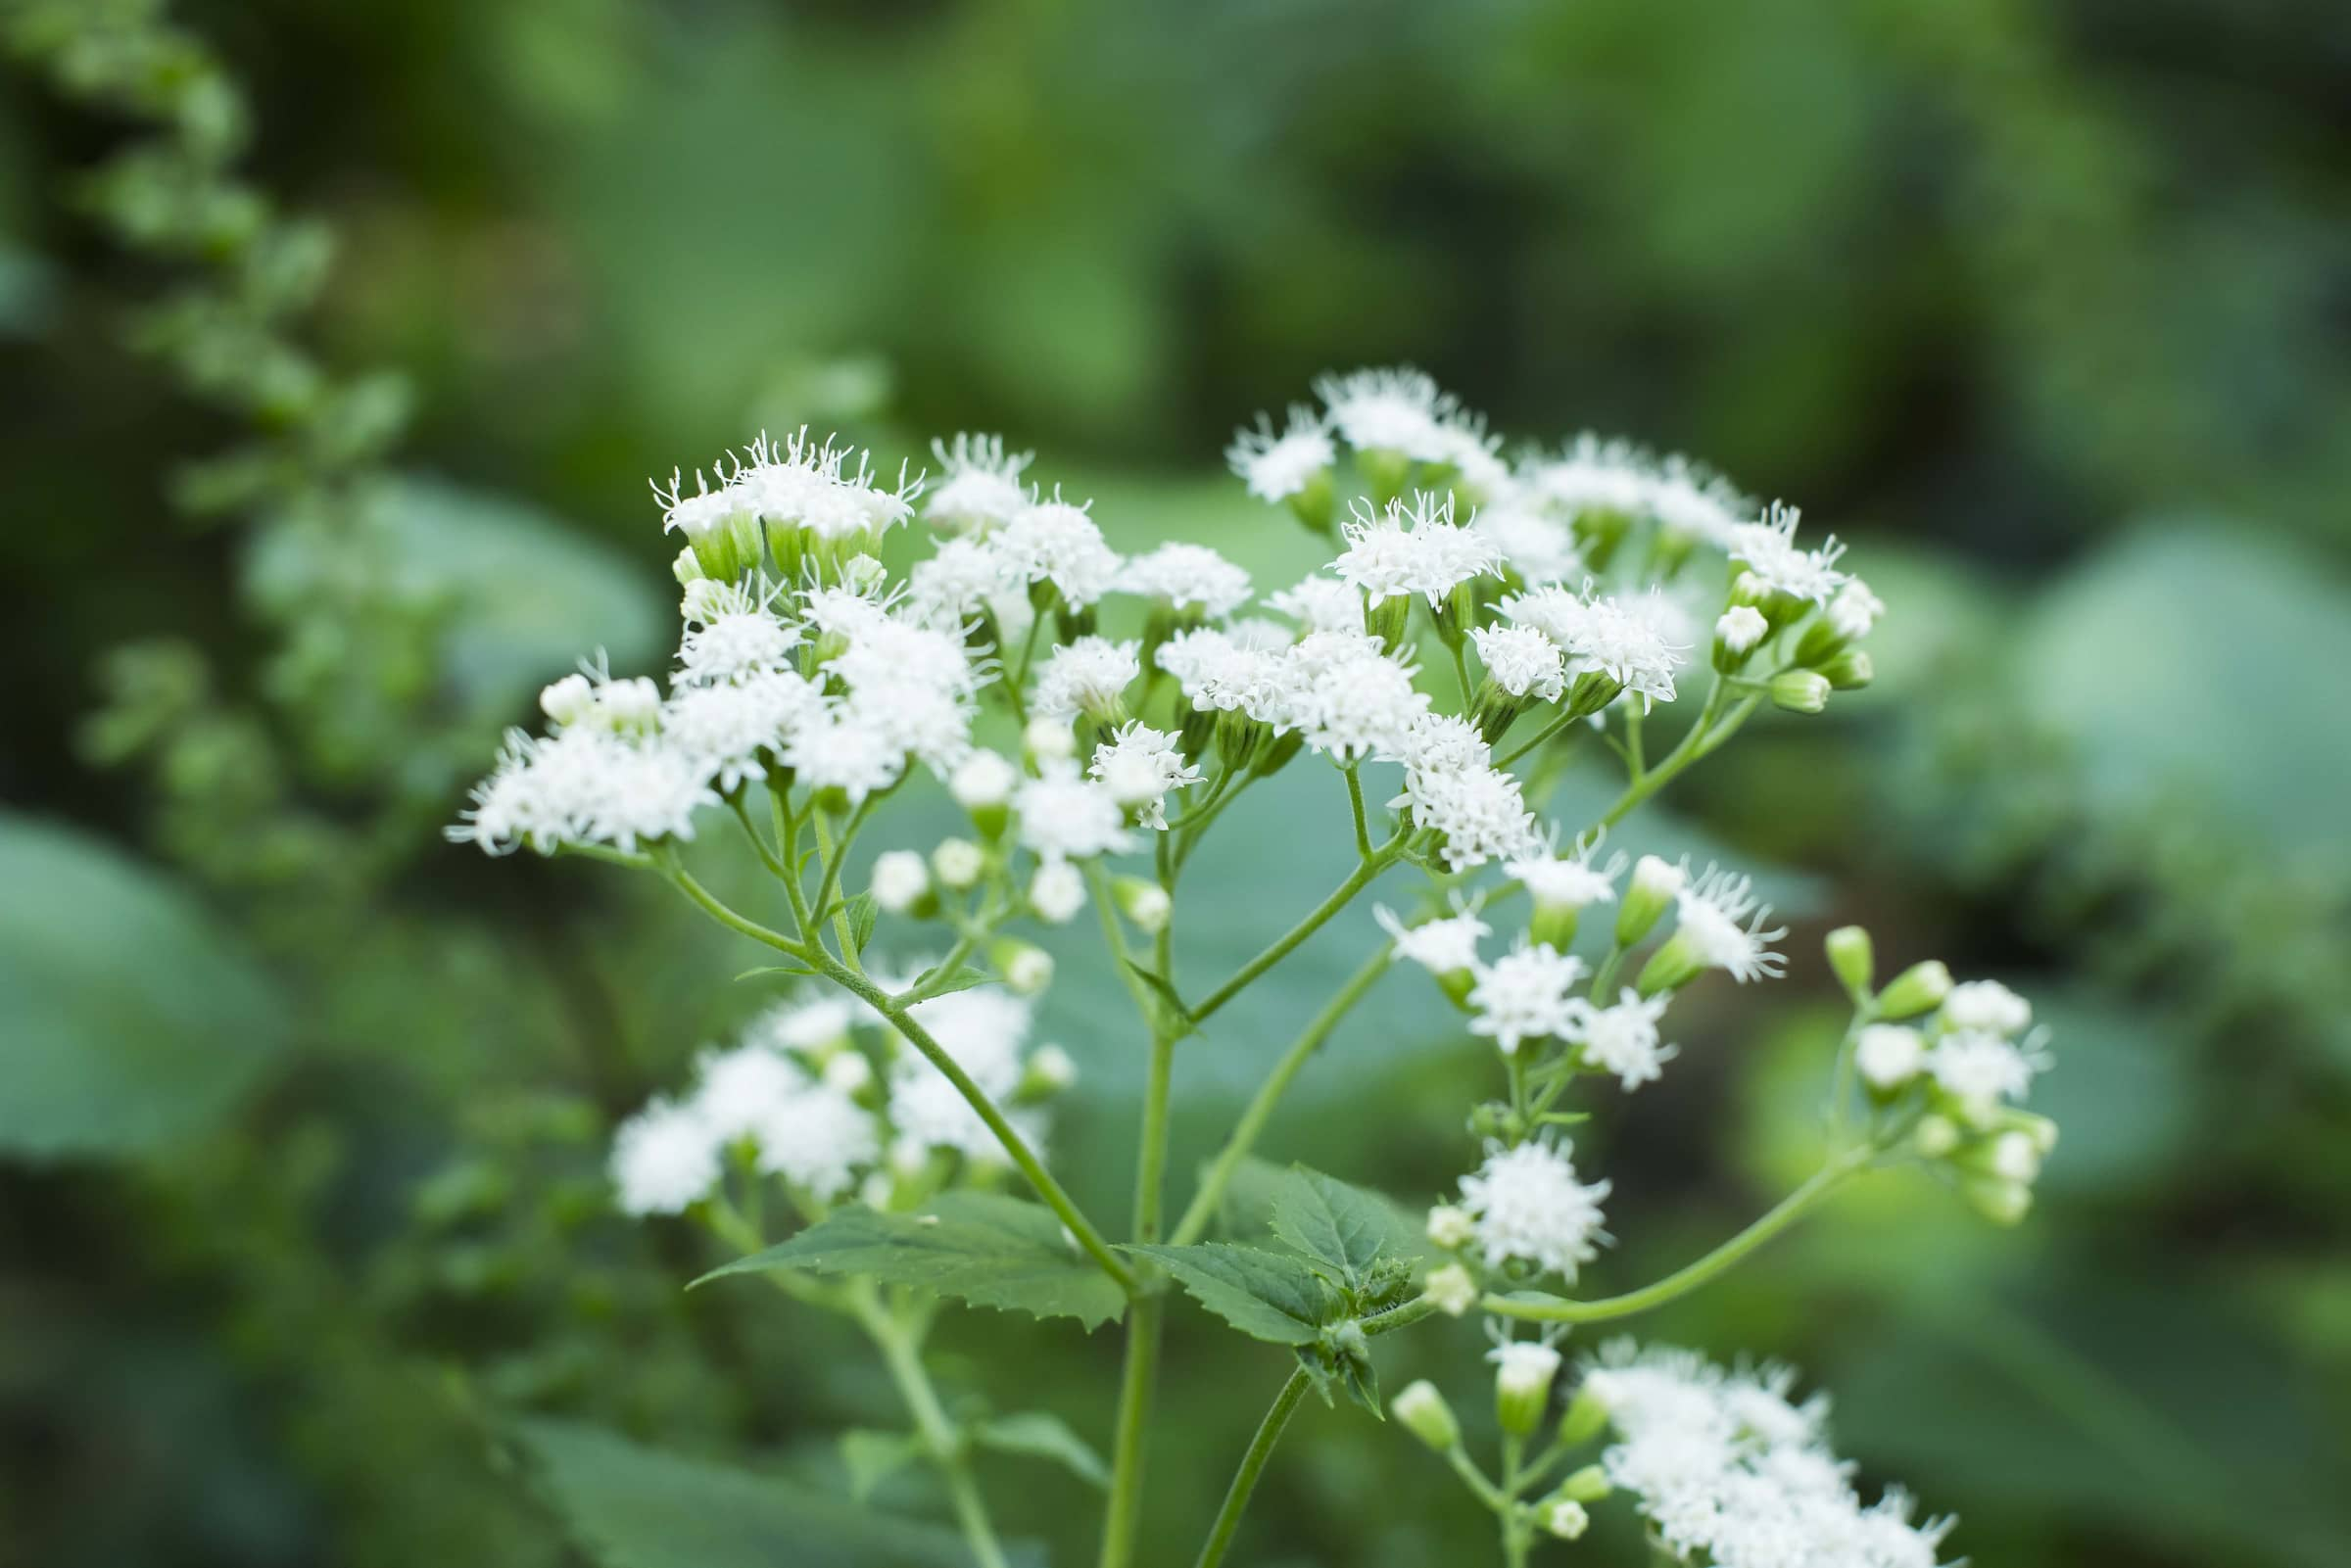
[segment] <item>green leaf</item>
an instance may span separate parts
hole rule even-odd
[[[1302,1260],[1275,1253],[1223,1243],[1185,1246],[1134,1245],[1125,1250],[1153,1259],[1177,1278],[1200,1303],[1245,1334],[1267,1342],[1296,1346],[1317,1343],[1326,1301],[1317,1276]]]
[[[768,975],[782,975],[804,977],[816,975],[819,972],[805,967],[793,965],[756,967],[740,973],[734,977],[737,983]]]
[[[1300,1165],[1290,1168],[1272,1200],[1271,1226],[1275,1235],[1331,1269],[1338,1281],[1353,1289],[1364,1284],[1377,1260],[1411,1249],[1414,1238],[1385,1198]]]
[[[1107,1488],[1110,1470],[1099,1454],[1060,1418],[1045,1412],[1023,1412],[988,1419],[971,1428],[971,1438],[979,1445],[999,1451],[1046,1459],[1060,1464],[1097,1488]]]
[[[869,943],[877,924],[879,912],[878,900],[868,891],[848,901],[847,912],[853,946],[857,953],[862,954]]]
[[[831,1495],[779,1479],[646,1449],[591,1426],[555,1420],[530,1420],[513,1428],[517,1443],[531,1461],[537,1488],[591,1561],[602,1568],[876,1568],[880,1563],[921,1568],[970,1568],[971,1556],[957,1533],[874,1512]]]
[[[194,1134],[223,1118],[288,1045],[289,1012],[268,976],[223,933],[220,923],[170,881],[91,837],[21,816],[0,815],[0,1155],[33,1158],[134,1155]]]
[[[869,1498],[877,1488],[892,1474],[923,1454],[923,1440],[913,1433],[851,1429],[841,1433],[838,1445],[848,1472],[851,1497],[861,1502]]]
[[[987,972],[969,966],[959,966],[955,971],[940,977],[936,969],[925,973],[915,983],[914,988],[922,992],[927,999],[952,994],[992,982],[995,977]]]
[[[781,1244],[714,1270],[694,1283],[781,1267],[833,1275],[864,1275],[885,1283],[903,1284],[983,1306],[1077,1319],[1088,1330],[1123,1313],[1126,1298],[1120,1287],[1067,1238],[1059,1218],[1041,1205],[1001,1195],[966,1192],[946,1194],[916,1213],[886,1212],[860,1207],[841,1210]]]
[[[1126,960],[1128,971],[1143,981],[1153,995],[1156,1005],[1155,1030],[1172,1038],[1181,1038],[1196,1031],[1197,1026],[1188,1009],[1171,982],[1156,972],[1133,960]]]

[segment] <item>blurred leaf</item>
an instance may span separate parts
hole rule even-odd
[[[886,1283],[907,1285],[984,1306],[1078,1319],[1088,1330],[1124,1313],[1125,1296],[1119,1287],[1066,1238],[1059,1218],[1041,1205],[1000,1195],[967,1192],[946,1194],[917,1213],[892,1213],[860,1207],[840,1211],[783,1243],[704,1274],[696,1285],[726,1276],[777,1268],[803,1269],[830,1275],[864,1275]]]
[[[952,1531],[871,1512],[823,1493],[773,1478],[646,1449],[590,1426],[553,1420],[519,1423],[514,1435],[532,1458],[541,1493],[569,1528],[584,1553],[601,1568],[772,1568],[783,1562],[805,1568],[871,1568],[886,1564],[968,1568],[971,1554]]]
[[[1340,1281],[1352,1289],[1364,1285],[1373,1264],[1410,1247],[1413,1234],[1383,1197],[1302,1166],[1293,1166],[1273,1198],[1271,1224],[1275,1235],[1335,1270]]]
[[[916,1433],[888,1432],[858,1428],[842,1432],[838,1445],[848,1473],[852,1498],[863,1503],[893,1473],[923,1454],[923,1442]]]
[[[1060,1418],[1047,1412],[1023,1412],[992,1418],[975,1425],[970,1434],[979,1445],[999,1451],[1046,1459],[1061,1464],[1095,1487],[1108,1487],[1109,1469],[1098,1453]]]
[[[267,976],[177,886],[91,838],[21,816],[0,816],[0,1152],[23,1157],[137,1154],[199,1131],[225,1115],[288,1043],[288,1010]]]
[[[1222,1242],[1189,1246],[1134,1245],[1124,1250],[1152,1259],[1182,1282],[1190,1295],[1241,1332],[1270,1343],[1299,1346],[1317,1342],[1324,1300],[1315,1273],[1301,1260],[1278,1254]]]

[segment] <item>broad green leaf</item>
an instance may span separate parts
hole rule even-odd
[[[201,1130],[226,1115],[288,1044],[288,1011],[266,974],[223,934],[217,923],[173,883],[95,839],[23,817],[0,815],[0,1154],[33,1158],[135,1155]]]
[[[969,1568],[971,1557],[959,1536],[951,1530],[876,1513],[831,1495],[779,1479],[647,1449],[591,1426],[555,1420],[520,1422],[513,1435],[532,1461],[538,1489],[591,1561],[602,1568]]]
[[[1021,1412],[985,1420],[971,1428],[971,1438],[981,1446],[999,1451],[1046,1459],[1061,1464],[1095,1487],[1108,1487],[1109,1469],[1099,1454],[1060,1418],[1045,1412]]]
[[[1317,1342],[1325,1300],[1316,1275],[1302,1260],[1279,1254],[1223,1243],[1209,1243],[1189,1246],[1136,1245],[1125,1250],[1151,1259],[1177,1278],[1200,1303],[1244,1333],[1266,1342],[1298,1346]]]
[[[861,1502],[869,1498],[877,1488],[892,1474],[923,1454],[923,1442],[917,1434],[853,1428],[841,1434],[838,1444],[849,1477],[851,1497]]]
[[[864,1275],[885,1283],[908,1285],[983,1306],[1077,1319],[1088,1330],[1124,1313],[1125,1294],[1066,1236],[1059,1218],[1040,1205],[996,1194],[949,1193],[915,1213],[892,1213],[860,1207],[840,1211],[783,1243],[703,1275],[696,1285],[729,1275],[788,1267],[832,1275]]]
[[[880,906],[874,896],[870,892],[859,894],[848,902],[847,911],[853,948],[861,955],[870,941],[878,920]]]
[[[1384,1198],[1301,1165],[1289,1169],[1273,1200],[1270,1224],[1274,1234],[1302,1252],[1329,1266],[1346,1286],[1361,1286],[1379,1258],[1409,1251],[1414,1236]]]

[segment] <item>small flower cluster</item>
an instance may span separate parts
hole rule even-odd
[[[1601,1459],[1606,1479],[1614,1489],[1630,1494],[1663,1546],[1681,1561],[1718,1568],[1935,1568],[1950,1519],[1916,1522],[1910,1496],[1892,1488],[1874,1503],[1864,1505],[1850,1482],[1851,1467],[1828,1448],[1825,1398],[1793,1402],[1794,1371],[1777,1367],[1726,1370],[1689,1352],[1616,1342],[1604,1347],[1585,1372],[1576,1401],[1602,1412],[1617,1438]]]
[[[1002,1169],[1003,1152],[993,1135],[948,1079],[864,1005],[839,996],[811,995],[779,1003],[752,1019],[732,1047],[703,1054],[690,1094],[648,1104],[619,1127],[611,1151],[610,1173],[620,1208],[632,1214],[676,1213],[721,1190],[732,1164],[780,1180],[802,1209],[812,1212],[851,1195],[876,1208],[910,1208],[963,1174],[982,1180]],[[999,1105],[1033,1145],[1046,1131],[1046,1103],[1074,1080],[1074,1065],[1057,1045],[1030,1047],[1031,1004],[999,990],[970,989],[920,1002],[910,1011],[915,1020]]]

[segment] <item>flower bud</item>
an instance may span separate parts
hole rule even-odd
[[[1636,864],[1615,924],[1615,941],[1619,946],[1630,947],[1645,937],[1686,883],[1686,869],[1647,854]]]
[[[949,793],[970,815],[984,838],[994,838],[1002,832],[1009,822],[1009,803],[1020,783],[1020,774],[1008,760],[992,750],[975,750],[948,778]]]
[[[1742,570],[1733,581],[1729,597],[1730,604],[1735,607],[1759,608],[1773,596],[1768,587],[1751,571]]]
[[[2033,1015],[2030,1002],[1996,980],[1979,980],[1953,985],[1942,1002],[1944,1022],[1953,1029],[1978,1031],[2010,1038],[2029,1028]]]
[[[1404,1426],[1435,1452],[1449,1452],[1460,1443],[1460,1431],[1458,1422],[1441,1393],[1427,1379],[1414,1381],[1397,1394],[1391,1402],[1391,1411]]]
[[[1820,673],[1838,691],[1866,688],[1874,680],[1874,664],[1869,654],[1863,649],[1847,647],[1816,667]]]
[[[870,888],[878,906],[884,911],[895,915],[906,914],[927,899],[936,909],[936,899],[930,898],[930,873],[923,856],[911,850],[892,850],[878,857],[873,868]]]
[[[1431,1270],[1424,1283],[1424,1293],[1433,1306],[1450,1316],[1461,1317],[1476,1305],[1480,1295],[1477,1283],[1466,1267],[1457,1262]]]
[[[822,1080],[828,1087],[845,1095],[855,1096],[872,1082],[874,1074],[870,1062],[860,1051],[841,1049],[825,1062],[822,1070]]]
[[[1936,1161],[1946,1158],[1957,1148],[1961,1138],[1960,1127],[1948,1117],[1936,1113],[1921,1117],[1912,1134],[1912,1145],[1919,1155],[1927,1160]]]
[[[1706,968],[1703,958],[1684,931],[1677,927],[1676,932],[1653,953],[1636,977],[1635,987],[1639,995],[1646,998],[1678,988],[1694,978]]]
[[[1602,1499],[1609,1496],[1613,1488],[1603,1466],[1599,1464],[1588,1464],[1571,1473],[1563,1479],[1555,1495],[1580,1502],[1588,1503]]]
[[[1056,926],[1067,924],[1084,907],[1086,896],[1082,876],[1074,865],[1061,859],[1042,864],[1032,878],[1028,894],[1030,906],[1039,919]]]
[[[1327,535],[1332,532],[1334,492],[1330,470],[1326,467],[1316,472],[1302,487],[1287,498],[1287,504],[1295,516],[1314,533]]]
[[[1559,1443],[1569,1448],[1579,1447],[1599,1435],[1607,1423],[1609,1411],[1588,1376],[1578,1387],[1561,1419],[1559,1430]]]
[[[1995,1177],[1973,1177],[1963,1182],[1962,1189],[1971,1206],[1995,1224],[2011,1226],[2021,1222],[2032,1207],[2033,1195],[2030,1187],[2022,1182]]]
[[[566,676],[543,689],[539,700],[541,709],[552,725],[560,727],[575,723],[594,712],[596,706],[595,689],[584,675],[575,673]]]
[[[2029,1185],[2039,1177],[2042,1162],[2040,1152],[2032,1136],[2022,1131],[1999,1132],[1970,1148],[1960,1162],[1967,1166],[2000,1180]]]
[[[860,594],[869,594],[888,579],[888,570],[881,561],[869,553],[859,553],[846,560],[841,566],[841,579],[843,586]]]
[[[1879,1017],[1891,1020],[1910,1018],[1939,1007],[1952,990],[1951,975],[1942,961],[1930,960],[1913,965],[1895,977],[1878,996],[1876,1011]]]
[[[1736,672],[1766,636],[1769,626],[1762,614],[1751,604],[1735,604],[1719,617],[1715,626],[1712,660],[1715,670],[1725,673]]]
[[[1054,960],[1042,948],[1017,938],[1005,937],[996,941],[990,948],[991,962],[1012,991],[1022,995],[1037,995],[1050,984],[1054,972]]]
[[[1781,709],[1801,714],[1816,714],[1825,710],[1832,688],[1829,678],[1815,671],[1792,668],[1771,677],[1768,688],[1772,702]]]
[[[2044,1159],[2056,1149],[2059,1137],[2058,1125],[2049,1117],[2021,1110],[2009,1109],[2002,1112],[2001,1120],[2004,1126],[2031,1139],[2036,1150]]]
[[[1382,505],[1402,495],[1412,471],[1413,458],[1402,451],[1383,448],[1358,450],[1356,456],[1358,465],[1374,500]]]
[[[1059,1044],[1048,1043],[1037,1048],[1030,1057],[1015,1098],[1025,1104],[1048,1099],[1065,1091],[1075,1082],[1078,1075],[1076,1063]]]
[[[977,883],[984,870],[984,853],[977,843],[958,837],[942,839],[934,849],[931,859],[932,871],[939,884],[953,890],[965,890]]]
[[[1172,912],[1172,902],[1167,890],[1155,881],[1126,875],[1113,880],[1114,899],[1121,914],[1139,930],[1147,934],[1154,934],[1164,927]]]
[[[1830,965],[1850,997],[1858,1004],[1868,1001],[1874,976],[1874,946],[1868,930],[1858,926],[1845,926],[1830,931],[1824,939],[1824,949]]]
[[[1556,1496],[1537,1505],[1537,1517],[1543,1528],[1555,1538],[1566,1541],[1576,1541],[1585,1534],[1590,1524],[1589,1514],[1581,1503],[1571,1498]]]
[[[1531,1340],[1505,1342],[1488,1355],[1496,1364],[1496,1406],[1498,1421],[1505,1432],[1521,1439],[1536,1430],[1545,1415],[1553,1383],[1562,1356],[1550,1345]]]
[[[704,579],[705,575],[693,547],[689,546],[683,547],[672,563],[673,575],[682,588]]]
[[[1877,1023],[1861,1028],[1854,1047],[1854,1067],[1873,1091],[1889,1094],[1914,1078],[1923,1067],[1926,1045],[1917,1030],[1903,1025]]]
[[[1039,715],[1030,720],[1023,732],[1023,743],[1028,756],[1035,763],[1075,758],[1078,744],[1071,725]]]
[[[1568,689],[1565,704],[1569,718],[1586,718],[1607,708],[1623,690],[1622,683],[1599,671],[1589,671],[1577,677]]]
[[[1457,1205],[1441,1204],[1430,1208],[1426,1220],[1426,1235],[1434,1245],[1447,1251],[1455,1251],[1466,1244],[1474,1235],[1474,1222],[1466,1211]]]
[[[1385,652],[1393,656],[1404,647],[1412,599],[1408,594],[1390,594],[1373,605],[1367,594],[1365,625],[1367,634],[1378,641]]]

